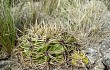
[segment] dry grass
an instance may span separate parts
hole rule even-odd
[[[43,8],[45,11],[42,10],[41,8],[41,11],[43,11],[44,13],[43,15],[38,16],[38,18],[36,18],[36,22],[35,22],[35,25],[31,27],[33,32],[33,31],[34,28],[35,33],[39,34],[38,33],[41,33],[42,34],[42,33],[45,33],[46,34],[47,33],[48,35],[52,35],[52,32],[53,32],[53,35],[55,33],[57,34],[60,31],[60,32],[64,32],[67,31],[68,33],[73,34],[74,36],[77,36],[79,38],[81,37],[82,38],[82,37],[87,37],[90,34],[90,32],[96,30],[100,29],[101,27],[100,27],[100,19],[104,13],[105,14],[106,12],[108,12],[106,5],[103,2],[100,1],[91,1],[89,2],[89,1],[81,2],[78,0],[71,1],[69,2],[70,1],[62,0],[62,1],[59,0],[58,1],[56,0],[56,2],[58,2],[58,5],[55,6],[56,8],[52,8],[52,9],[55,9],[53,10],[53,14],[49,14],[49,11],[51,12],[51,10],[49,10],[49,9],[51,9],[51,8],[48,7],[49,5],[48,5],[48,2],[50,2],[50,1],[47,1],[46,5],[43,5],[43,6],[47,7],[47,8]],[[49,3],[49,4],[52,4],[52,3]],[[48,10],[48,13],[47,13],[47,10]],[[39,21],[40,21],[40,24],[39,24]],[[47,9],[47,8],[49,8],[49,9]],[[31,29],[29,29],[30,31]],[[49,34],[50,31],[50,34]],[[39,18],[41,18],[39,19]],[[54,5],[53,5],[54,6]],[[38,32],[37,32],[38,31]],[[40,31],[40,32],[39,31]]]
[[[68,34],[73,36],[79,40],[83,38],[89,37],[93,35],[93,34],[96,35],[97,33],[101,28],[100,24],[101,18],[103,15],[104,14],[108,12],[108,10],[106,6],[103,2],[99,1],[90,1],[86,0],[88,1],[72,0],[74,1],[70,0],[71,1],[63,0],[55,0],[56,5],[53,4],[54,0],[50,1],[48,1],[44,0],[41,4],[42,4],[41,7],[37,13],[36,12],[35,14],[36,10],[34,10],[34,22],[32,23],[31,21],[30,26],[29,28],[25,28],[26,34],[23,35],[23,39],[22,37],[18,38],[23,42],[23,41],[27,43],[25,44],[29,44],[28,38],[33,38],[35,40],[33,37],[40,36],[42,37],[40,38],[46,37],[46,39],[51,38],[51,39],[56,36],[58,36],[65,32],[69,33]],[[28,45],[27,48],[29,48]]]
[[[38,2],[31,1],[24,1],[20,0],[20,3],[19,3],[13,7],[11,9],[12,16],[16,18],[14,22],[18,24],[15,26],[19,29],[16,30],[20,31],[21,34],[22,32],[22,36],[20,38],[19,36],[17,37],[19,41],[19,45],[18,45],[20,48],[16,52],[21,54],[17,57],[23,57],[20,59],[21,63],[24,67],[26,67],[25,63],[24,65],[22,63],[23,62],[27,62],[26,64],[30,63],[28,67],[33,65],[34,66],[31,61],[32,60],[30,56],[32,51],[29,49],[31,45],[33,45],[30,41],[28,41],[30,38],[34,40],[35,41],[37,41],[38,38],[34,38],[39,36],[42,38],[50,39],[54,40],[54,37],[61,36],[61,34],[66,32],[68,35],[66,36],[71,36],[71,35],[77,39],[78,41],[83,38],[95,36],[97,33],[97,32],[101,30],[101,19],[103,15],[104,14],[108,12],[108,8],[107,7],[102,1],[94,0],[88,1],[90,0],[42,0]],[[29,55],[24,55],[24,54],[27,50]],[[25,45],[25,50],[22,46],[22,44]],[[32,46],[35,48],[37,47]],[[33,44],[35,45],[36,43]],[[34,52],[36,53],[35,50]],[[44,41],[43,42],[44,44]],[[22,50],[19,50],[20,49]]]

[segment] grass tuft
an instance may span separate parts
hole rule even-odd
[[[6,1],[1,1],[0,6],[1,4],[0,8],[1,6],[0,11],[1,11],[0,14],[1,12],[0,19],[0,41],[3,47],[3,48],[5,51],[6,52],[9,54],[11,54],[12,53],[15,42],[15,33],[16,35],[15,26],[14,19],[11,15],[11,9],[10,11],[9,1],[8,0]]]

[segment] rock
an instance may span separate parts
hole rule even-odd
[[[100,22],[99,27],[100,25],[99,29],[100,28],[97,32],[98,33],[100,33],[100,35],[98,34],[94,34],[88,37],[82,38],[81,41],[82,41],[81,44],[86,48],[83,50],[86,54],[86,55],[88,58],[90,62],[90,67],[91,69],[89,70],[104,70],[105,69],[110,70],[110,12],[108,12],[104,13],[102,16],[101,14],[101,18],[99,22]]]
[[[14,61],[7,60],[5,61],[0,61],[0,70],[9,70],[7,69],[16,70],[23,70],[18,66],[17,65]]]
[[[104,70],[105,67],[104,66],[102,62],[102,58],[101,58],[94,63],[96,63],[93,69],[91,70]]]
[[[104,21],[101,23],[102,27],[101,25],[102,29],[101,27],[102,33],[105,33],[102,38],[100,45],[100,53],[102,54],[103,60],[102,61],[107,69],[110,70],[110,12],[106,12],[108,13],[104,14],[101,21]]]
[[[110,70],[110,48],[106,50],[103,58],[103,62],[105,66],[106,66],[108,70]]]
[[[87,48],[87,50],[85,50],[86,55],[88,58],[90,63],[93,64],[94,64],[97,59],[97,51],[91,48]]]

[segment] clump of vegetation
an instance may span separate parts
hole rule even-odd
[[[28,34],[25,35],[19,38],[19,47],[21,47],[23,52],[24,57],[28,58],[32,58],[34,60],[32,60],[36,65],[36,63],[39,64],[43,64],[47,63],[49,64],[53,64],[57,63],[57,67],[59,64],[65,63],[65,59],[67,62],[69,58],[70,55],[71,57],[72,52],[74,52],[76,46],[74,44],[77,40],[73,37],[66,34],[68,33],[62,33],[58,35],[52,35],[48,37],[49,36],[45,37],[47,36],[43,36],[36,34],[32,35],[28,33]]]
[[[11,55],[12,52],[15,44],[15,39],[16,31],[15,26],[14,19],[11,15],[11,8],[10,10],[11,7],[9,5],[9,0],[5,1],[1,1],[0,4],[0,42],[2,46],[2,50],[3,50],[9,54],[7,55]]]
[[[88,58],[86,56],[83,52],[76,52],[73,54],[72,55],[73,60],[72,58],[72,64],[76,66],[82,67],[86,67],[86,66],[89,62]]]
[[[17,1],[11,0],[1,0],[0,3],[0,43],[3,47],[2,48],[4,49],[1,49],[9,54],[12,54],[13,50],[14,49],[14,52],[20,53],[20,55],[16,55],[16,56],[20,56],[21,63],[25,62],[30,63],[31,67],[45,65],[44,69],[47,65],[47,69],[53,66],[59,66],[63,64],[66,64],[68,68],[68,66],[76,66],[78,67],[80,63],[82,63],[82,67],[87,67],[85,66],[89,64],[89,61],[85,54],[85,53],[82,52],[82,48],[83,48],[78,41],[83,38],[89,37],[93,37],[92,34],[96,35],[98,31],[99,31],[101,27],[100,24],[100,20],[101,16],[107,12],[108,12],[108,8],[107,7],[102,1],[86,0],[35,0],[30,1],[24,0],[15,0]],[[16,49],[20,51],[16,51],[14,48],[15,45],[15,38],[17,38],[18,44]]]

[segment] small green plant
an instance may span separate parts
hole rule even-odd
[[[44,38],[31,38],[31,42],[29,39],[28,41],[28,37],[27,39],[26,36],[20,39],[26,38],[24,40],[24,41],[21,42],[21,46],[20,47],[24,49],[23,53],[24,51],[24,56],[30,57],[31,55],[33,59],[38,61],[36,62],[39,64],[41,64],[45,62],[51,63],[54,62],[58,62],[59,64],[59,61],[62,61],[62,54],[64,51],[64,50],[63,46],[59,43],[58,42],[56,38],[55,40],[53,39],[55,41],[51,41],[51,40],[47,42],[46,43],[46,39]],[[32,47],[29,46],[30,44],[31,46]],[[31,45],[32,44],[34,45]]]
[[[87,65],[89,62],[88,58],[86,56],[83,52],[79,52],[77,51],[73,53],[71,57],[72,57],[72,64],[75,66],[83,67]]]
[[[72,37],[74,36],[69,36],[69,34],[65,33],[64,33],[60,35],[55,37],[56,36],[52,37],[52,36],[48,38],[48,37],[36,35],[32,36],[34,35],[28,35],[28,34],[23,36],[18,39],[20,43],[20,46],[23,50],[23,55],[28,58],[31,57],[32,57],[33,61],[35,60],[36,62],[34,63],[40,64],[45,63],[54,64],[55,62],[59,64],[61,64],[66,60],[64,59],[69,59],[69,57],[64,58],[66,57],[63,56],[71,56],[69,55],[73,52],[70,51],[74,51],[75,46],[71,46],[74,44],[71,44],[77,41],[76,38]],[[64,54],[67,53],[69,54]]]

